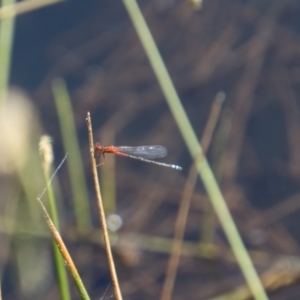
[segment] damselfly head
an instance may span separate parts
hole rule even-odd
[[[98,156],[100,156],[101,152],[102,152],[103,148],[99,142],[96,142],[94,146],[95,155]]]

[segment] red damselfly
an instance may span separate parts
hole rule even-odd
[[[102,154],[105,159],[104,153],[112,153],[118,156],[128,157],[142,161],[166,167],[172,168],[178,170],[182,170],[182,167],[177,165],[169,164],[164,163],[155,161],[153,159],[166,157],[167,151],[166,147],[158,145],[146,146],[138,146],[134,147],[128,146],[103,146],[97,142],[95,144],[95,153],[96,157],[100,157]]]

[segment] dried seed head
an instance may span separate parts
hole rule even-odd
[[[52,141],[51,137],[47,135],[42,135],[44,136],[41,136],[39,144],[39,150],[40,154],[42,157],[42,161],[44,172],[47,174],[49,174],[50,169],[51,165],[53,162],[53,154]]]

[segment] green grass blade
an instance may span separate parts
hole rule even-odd
[[[56,203],[52,183],[50,179],[49,175],[53,162],[53,151],[51,142],[51,138],[45,135],[41,137],[39,144],[39,150],[42,160],[42,166],[44,175],[45,183],[48,199],[50,210],[50,215],[52,219],[54,225],[59,232],[59,221]],[[61,299],[64,300],[69,300],[71,299],[70,295],[68,279],[66,270],[63,259],[57,246],[53,240],[53,245],[54,257],[56,268]]]
[[[77,138],[76,130],[73,117],[73,112],[67,89],[63,80],[58,79],[53,84],[53,90],[55,102],[59,118],[59,119],[65,151],[69,153],[68,161],[67,162],[70,176],[74,205],[78,228],[81,232],[85,232],[91,228],[91,221],[88,203],[88,197],[84,174],[83,170],[82,159],[80,154],[79,145]]]
[[[69,300],[71,299],[67,274],[63,259],[55,242],[53,242],[53,246],[54,256],[57,273],[60,292],[61,298],[63,300]],[[48,198],[49,199],[50,213],[51,217],[56,228],[59,230],[59,223],[56,205],[56,201],[54,195],[53,189],[51,184],[50,184],[47,190]],[[48,175],[45,175],[45,179],[46,185],[48,184],[49,180],[50,179]]]
[[[185,142],[193,159],[201,157],[203,152],[182,105],[163,61],[148,27],[138,6],[135,0],[123,0],[123,1],[145,50],[173,115]],[[212,171],[206,159],[196,160],[196,167],[215,210],[235,256],[238,262],[249,287],[255,299],[260,300],[269,299],[265,291],[253,265],[249,255],[244,245],[222,194]]]

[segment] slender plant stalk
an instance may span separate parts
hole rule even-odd
[[[114,292],[115,297],[117,300],[121,300],[122,298],[116,271],[112,254],[111,249],[108,231],[107,229],[105,213],[104,211],[102,198],[100,190],[98,175],[96,161],[94,155],[94,144],[91,119],[89,111],[86,118],[88,130],[89,138],[90,154],[93,176],[95,189],[98,207],[99,211],[100,221],[104,241],[104,245],[108,261]]]
[[[82,161],[79,148],[79,144],[77,139],[76,128],[74,123],[73,112],[68,92],[64,81],[60,79],[56,79],[53,83],[53,92],[56,106],[59,117],[60,126],[63,138],[63,142],[66,152],[70,153],[68,161],[68,166],[70,177],[76,217],[79,231],[83,233],[92,228],[90,213],[87,199],[88,199],[87,189],[83,170]]]
[[[268,299],[267,295],[239,234],[235,224],[218,185],[214,175],[205,157],[200,160],[196,158],[203,156],[203,151],[199,143],[187,116],[181,103],[179,97],[171,80],[165,65],[160,55],[151,33],[139,8],[135,0],[123,0],[123,1],[147,55],[151,65],[156,75],[171,111],[192,157],[194,159],[198,173],[202,180],[204,186],[215,210],[235,256],[244,276],[255,299],[260,300]]]
[[[223,111],[219,121],[218,129],[216,131],[214,135],[214,142],[211,146],[210,152],[212,163],[210,167],[212,168],[214,174],[217,181],[220,182],[221,176],[220,169],[222,165],[220,158],[224,152],[225,146],[227,143],[228,138],[230,129],[230,126],[228,126],[228,120],[225,121],[224,118],[227,119],[226,109],[225,112]],[[214,228],[216,221],[214,209],[209,201],[205,201],[203,208],[203,212],[201,220],[200,229],[200,233],[199,246],[205,247],[205,245],[211,245],[213,242],[215,229]],[[213,158],[212,159],[213,154],[217,148],[218,156]],[[222,135],[221,141],[219,137],[221,133]]]
[[[64,1],[62,0],[27,0],[25,1],[19,2],[15,4],[12,4],[1,7],[0,12],[0,20],[1,20],[14,17],[17,15],[29,12],[46,6],[60,2]]]
[[[14,30],[15,18],[7,18],[9,19],[2,20],[0,24],[0,81],[0,107],[6,100],[6,98],[9,80],[10,74],[10,68],[12,48]],[[2,0],[2,8],[9,5],[13,5],[15,1],[13,0]]]
[[[64,265],[64,261],[55,242],[54,241],[53,246],[54,256],[57,273],[60,292],[61,298],[63,300],[67,300],[71,299],[68,280],[66,270]],[[51,217],[52,217],[55,227],[59,230],[59,223],[58,219],[56,206],[54,196],[52,185],[50,185],[48,189],[48,196],[50,208]],[[48,182],[49,178],[48,174],[44,174],[45,178],[45,181]]]
[[[63,258],[68,269],[69,269],[77,288],[80,294],[82,299],[86,300],[90,300],[90,298],[84,286],[79,274],[73,261],[61,237],[59,233],[55,227],[47,211],[40,198],[38,196],[37,200],[40,204],[44,214],[45,219],[52,234],[56,244]]]
[[[53,221],[54,226],[59,230],[59,220],[57,211],[56,202],[53,189],[50,179],[49,174],[53,161],[53,151],[51,142],[51,138],[48,136],[42,136],[40,140],[39,147],[40,153],[42,157],[42,164],[46,186],[48,187],[47,190],[48,197],[50,210],[50,214]],[[53,244],[53,248],[57,274],[60,291],[61,299],[63,300],[67,300],[71,299],[70,294],[68,280],[66,271],[63,259],[54,241]]]
[[[174,286],[175,281],[182,247],[185,228],[189,209],[195,186],[197,181],[198,175],[196,167],[193,164],[190,169],[188,177],[182,194],[180,206],[175,225],[175,231],[171,254],[168,264],[166,277],[163,288],[160,300],[167,300],[171,299],[172,293]],[[216,97],[211,111],[210,116],[206,125],[203,136],[201,140],[201,144],[203,147],[204,154],[206,153],[212,138],[213,132],[217,123],[221,109],[221,105],[224,99],[225,98]],[[201,157],[197,158],[201,160]]]

